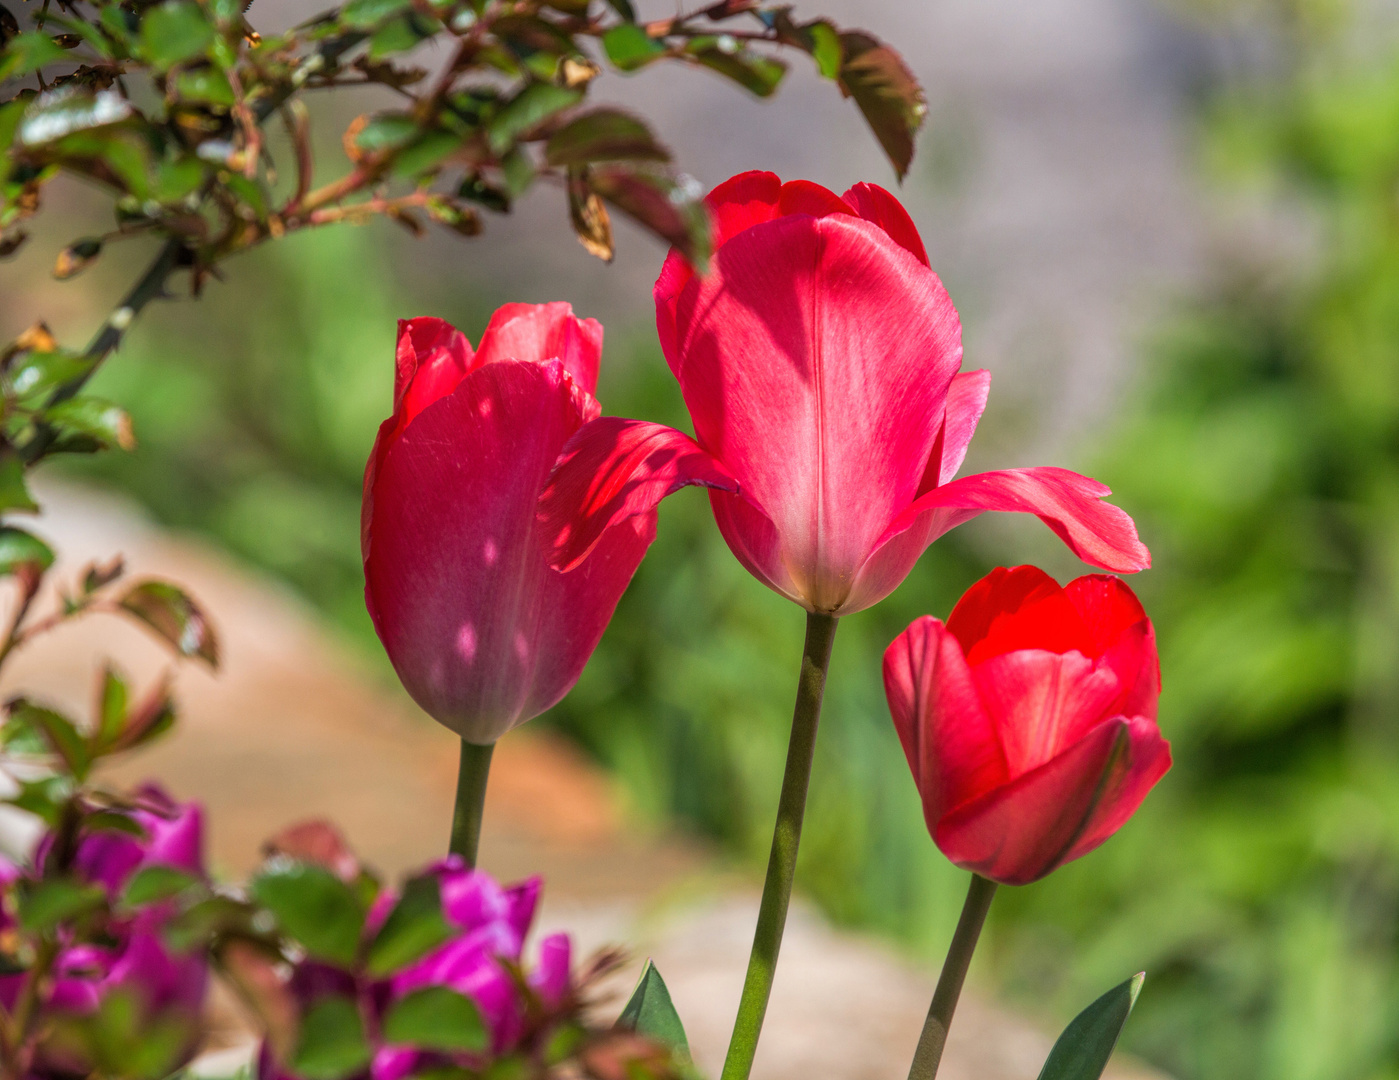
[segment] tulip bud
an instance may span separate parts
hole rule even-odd
[[[1034,566],[995,570],[967,591],[945,624],[927,615],[917,620],[889,646],[884,658],[884,679],[890,710],[922,800],[928,828],[938,846],[955,864],[1003,884],[1026,884],[1093,850],[1120,828],[1171,765],[1170,750],[1155,721],[1160,680],[1153,628],[1132,591],[1118,579],[1103,575],[1084,576],[1063,587]]]

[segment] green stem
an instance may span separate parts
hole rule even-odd
[[[494,744],[477,745],[462,739],[461,743],[458,778],[449,851],[461,856],[469,866],[474,868],[476,864],[486,791]]]
[[[747,1080],[751,1070],[771,990],[789,904],[825,683],[838,618],[830,615],[811,613],[808,617],[794,716],[772,845],[748,969],[721,1080]]]
[[[996,883],[973,873],[967,897],[941,972],[908,1076],[910,1080],[935,1080],[953,1016],[971,960],[997,887]]]

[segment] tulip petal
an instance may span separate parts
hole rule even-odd
[[[1096,726],[1125,689],[1111,665],[1097,662],[1077,651],[1055,652],[1040,648],[1023,648],[991,657],[971,668],[974,684],[998,734],[1009,776],[1019,776],[1044,764]]]
[[[453,391],[478,363],[468,340],[459,330],[444,320],[432,317],[421,317],[407,320],[399,320],[395,371],[394,408],[400,429],[425,408]]]
[[[1040,649],[1055,652],[1074,650],[1095,658],[1101,653],[1094,635],[1090,632],[1070,597],[1055,579],[1037,567],[1028,565],[1011,568],[996,568],[968,589],[959,601],[947,621],[948,628],[959,640],[970,664],[976,665],[989,658],[1018,649]]]
[[[1117,709],[1125,715],[1156,717],[1161,680],[1154,630],[1139,600],[1128,586],[1117,578],[1105,575],[1087,575],[1070,582],[1063,590],[1078,611],[1083,622],[1094,636],[1097,655],[1102,655],[1117,671],[1125,689],[1124,699]]]
[[[884,685],[893,720],[922,799],[930,831],[949,810],[982,792],[1003,785],[1009,774],[994,723],[983,707],[958,641],[941,622],[928,615],[915,620],[885,651],[883,663]]]
[[[902,205],[891,193],[876,184],[859,183],[847,190],[841,198],[853,208],[859,216],[878,225],[894,240],[931,269],[931,264],[924,245],[914,223]]]
[[[504,305],[496,310],[483,334],[476,355],[476,366],[503,360],[543,362],[558,359],[578,385],[589,394],[595,393],[603,341],[603,327],[597,320],[576,318],[569,302],[554,302],[543,304],[512,303]]]
[[[955,809],[937,824],[933,838],[947,857],[959,866],[1005,884],[1020,885],[1037,880],[1064,863],[1088,853],[1119,829],[1170,766],[1170,749],[1152,720],[1121,717],[1098,726],[1052,760],[1007,784]]]
[[[551,566],[569,572],[586,560],[607,530],[637,515],[651,514],[662,499],[688,485],[700,485],[736,492],[739,486],[730,473],[686,435],[664,425],[615,417],[601,417],[582,426],[565,445],[539,499],[539,519]]]
[[[1081,560],[1116,572],[1131,573],[1150,567],[1150,553],[1141,542],[1132,519],[1123,510],[1102,500],[1111,490],[1095,480],[1067,470],[1047,466],[983,473],[959,479],[922,495],[893,520],[861,571],[843,612],[859,611],[883,598],[901,582],[925,549],[946,532],[986,511],[1034,513],[1059,536]]]
[[[405,687],[426,712],[472,742],[490,743],[510,728],[556,704],[577,679],[654,534],[654,516],[641,515],[602,535],[587,566],[568,576],[549,570],[536,519],[538,495],[566,439],[580,426],[585,415],[580,393],[560,364],[498,361],[477,368],[454,393],[424,411],[387,450],[375,479],[365,561],[367,605],[381,639]]]
[[[943,424],[928,463],[919,494],[951,481],[962,464],[980,418],[986,407],[992,377],[989,371],[976,370],[957,374],[949,386]]]
[[[679,377],[699,443],[740,479],[746,497],[772,520],[782,541],[779,563],[766,567],[766,579],[794,578],[810,610],[841,611],[858,569],[897,513],[914,501],[944,413],[946,393],[961,361],[960,327],[954,307],[936,276],[871,222],[843,214],[823,217],[791,216],[751,227],[727,242],[716,255],[710,276],[690,281],[676,301],[677,350],[685,359]],[[743,538],[724,533],[731,546],[743,546]]]

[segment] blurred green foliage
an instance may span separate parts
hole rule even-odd
[[[1150,976],[1125,1046],[1189,1080],[1371,1080],[1399,1077],[1399,217],[1399,63],[1338,63],[1329,54],[1306,57],[1284,77],[1218,94],[1204,112],[1205,160],[1243,176],[1254,198],[1282,208],[1275,231],[1307,242],[1223,257],[1197,299],[1169,319],[1147,352],[1146,385],[1088,471],[1110,483],[1154,550],[1156,569],[1134,581],[1159,627],[1166,684],[1161,717],[1178,765],[1116,840],[1039,884],[998,897],[988,958],[1000,982],[1060,1020],[1138,967]],[[360,471],[374,427],[387,409],[393,317],[410,312],[377,281],[342,270],[368,261],[373,238],[345,230],[301,238],[255,255],[259,319],[243,319],[244,304],[219,301],[174,315],[143,335],[98,378],[103,395],[130,405],[143,450],[90,462],[172,523],[204,531],[290,581],[369,646],[373,639],[361,607],[357,529]],[[720,542],[700,493],[687,492],[664,507],[659,536],[578,689],[549,717],[621,774],[644,812],[683,819],[757,865],[767,852],[801,640],[801,611],[752,582]],[[841,623],[799,869],[804,887],[838,920],[895,935],[930,956],[944,947],[965,881],[932,848],[883,703],[877,662],[884,645],[916,614],[946,614],[958,593],[988,566],[988,533],[964,529],[939,542],[890,601]],[[629,339],[612,327],[601,395],[606,411],[684,424],[683,405],[648,333]],[[412,307],[446,315],[477,336],[490,310],[444,295]],[[995,554],[1024,562],[1046,549],[1011,542]]]

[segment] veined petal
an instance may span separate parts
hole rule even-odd
[[[960,327],[955,310],[936,276],[876,226],[850,214],[821,217],[791,216],[747,228],[717,252],[710,276],[689,282],[675,304],[680,381],[700,445],[721,460],[743,486],[744,494],[772,520],[781,542],[783,564],[811,610],[840,611],[858,571],[895,514],[914,500],[942,417],[948,387],[961,363]]]
[[[936,825],[933,836],[940,849],[959,866],[1005,884],[1023,885],[1041,878],[1060,865],[1089,852],[1121,827],[1170,765],[1169,748],[1154,723],[1144,718],[1120,717],[1097,726],[1056,757],[1028,773],[953,810]]]
[[[1054,531],[1079,558],[1093,565],[1121,573],[1136,572],[1150,567],[1150,553],[1140,540],[1132,519],[1122,509],[1103,501],[1111,489],[1092,479],[1061,468],[1040,467],[983,473],[959,479],[920,496],[892,521],[861,576],[862,607],[888,594],[878,590],[890,580],[896,585],[929,544],[951,529],[986,511],[1034,513]]]
[[[569,572],[585,561],[608,529],[634,516],[651,513],[662,499],[688,485],[702,485],[736,493],[739,484],[724,466],[683,433],[664,425],[615,417],[600,417],[582,426],[563,448],[540,497],[538,515],[551,566]]]
[[[992,720],[983,706],[958,642],[940,621],[928,615],[915,620],[885,651],[883,663],[884,685],[893,720],[922,799],[930,831],[947,812],[983,791],[1003,785],[1008,777],[1004,755]]]
[[[477,365],[506,360],[542,362],[558,359],[578,385],[589,394],[595,393],[603,340],[603,327],[597,320],[577,318],[568,302],[553,302],[544,304],[510,303],[497,308],[482,336],[476,359]]]

